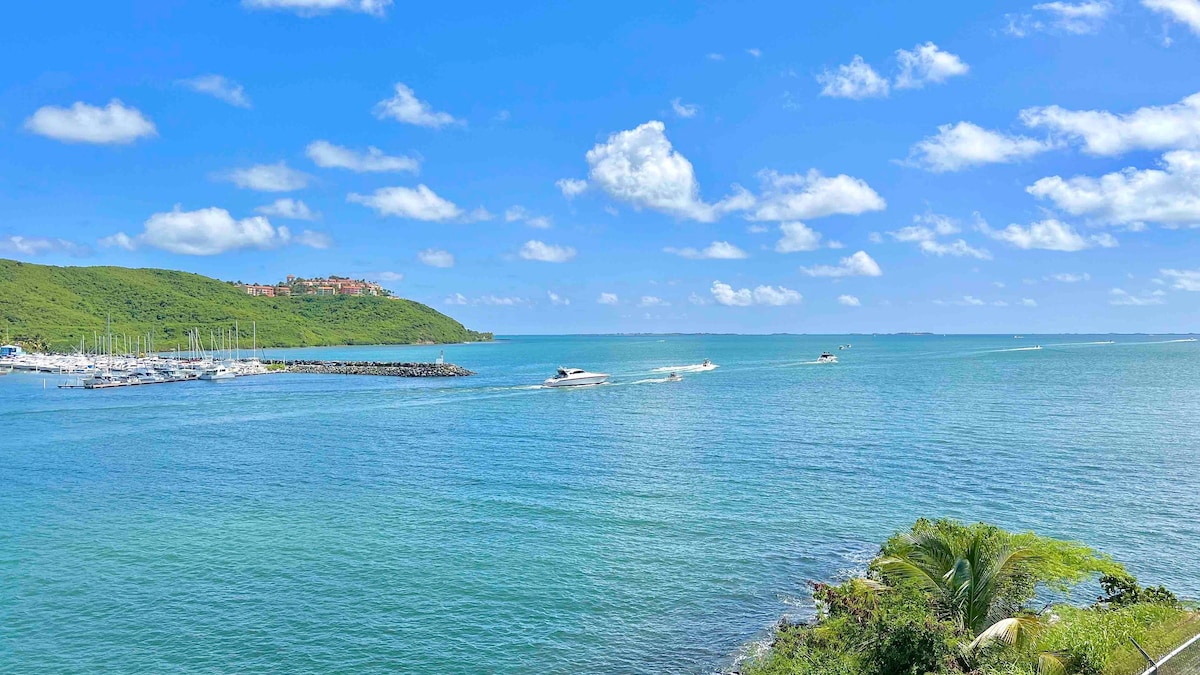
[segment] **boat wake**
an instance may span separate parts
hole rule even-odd
[[[1010,348],[1006,349],[990,350],[990,353],[1021,352],[1028,351],[1035,351],[1042,350],[1042,346],[1034,346],[1030,347]]]
[[[630,382],[629,384],[647,384],[668,383],[674,381],[680,381],[678,380],[672,380],[666,376],[662,378],[647,378]]]
[[[716,369],[719,365],[711,364],[697,364],[677,366],[671,366],[655,368],[650,372],[666,372],[664,373],[675,372],[683,373],[692,372],[704,372]]]

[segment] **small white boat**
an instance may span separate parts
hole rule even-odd
[[[824,352],[817,358],[816,363],[838,363],[838,360],[836,356],[829,352]]]
[[[207,381],[214,381],[232,379],[236,377],[236,373],[223,365],[216,365],[206,369],[200,374],[199,379]]]
[[[672,372],[667,376],[667,381],[672,382],[677,382],[682,381],[683,378],[678,373]]]
[[[555,376],[544,381],[544,387],[562,387],[596,385],[605,383],[610,375],[590,372],[577,368],[569,368],[559,367]]]

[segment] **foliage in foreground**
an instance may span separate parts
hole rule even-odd
[[[399,344],[423,342],[449,343],[491,339],[491,335],[468,330],[451,318],[427,306],[408,300],[348,296],[272,298],[248,296],[230,284],[200,275],[167,270],[108,267],[54,267],[0,259],[0,338],[20,342],[31,350],[69,350],[78,347],[81,337],[90,348],[94,333],[105,333],[107,317],[111,317],[113,334],[144,335],[153,329],[157,346],[169,350],[178,343],[187,348],[186,331],[197,327],[206,341],[209,330],[221,327],[231,330],[236,320],[248,347],[252,322],[256,323],[259,346],[276,347],[354,344]]]
[[[1181,622],[1199,623],[1166,588],[1142,588],[1120,564],[1084,545],[1024,533],[1014,534],[986,524],[966,525],[953,520],[919,520],[910,530],[888,539],[865,576],[837,585],[811,584],[819,615],[814,623],[779,625],[771,651],[746,667],[749,675],[910,675],[967,673],[986,675],[1021,675],[1073,673],[1088,675],[1135,672],[1138,662],[1129,658],[1132,637],[1161,654],[1182,640]],[[1040,589],[1064,590],[1099,575],[1106,595],[1089,608],[1058,605],[1040,612],[1030,607]]]

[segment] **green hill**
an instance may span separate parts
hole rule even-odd
[[[54,267],[0,259],[0,339],[19,340],[63,351],[78,346],[82,337],[90,346],[94,333],[104,333],[107,316],[111,318],[113,334],[144,335],[153,329],[157,345],[165,349],[181,342],[187,348],[186,332],[197,327],[206,340],[210,330],[238,323],[244,340],[249,341],[252,322],[256,323],[259,346],[272,347],[355,344],[402,344],[422,342],[448,343],[491,339],[491,334],[470,331],[455,320],[423,304],[407,300],[372,297],[323,297],[307,296],[272,298],[248,296],[229,283],[195,274],[167,270],[112,267]]]

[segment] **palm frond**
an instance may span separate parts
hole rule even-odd
[[[1066,675],[1067,671],[1067,661],[1064,654],[1053,652],[1043,652],[1038,654],[1038,664],[1037,671],[1039,675]]]
[[[1037,617],[1025,615],[1001,620],[993,624],[981,632],[977,636],[970,644],[971,649],[975,650],[993,641],[999,641],[1011,645],[1022,643],[1031,638],[1040,627],[1041,623]]]

